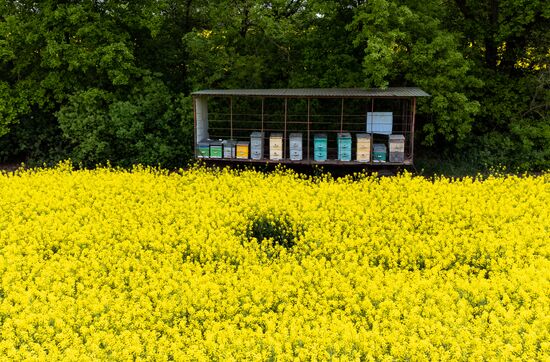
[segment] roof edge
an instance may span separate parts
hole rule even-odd
[[[386,97],[400,97],[404,98],[421,97],[428,97],[431,95],[417,87],[391,87],[386,89],[378,88],[287,88],[265,89],[206,89],[190,93],[194,96],[232,96],[255,97],[266,97],[283,98],[287,97],[302,98],[335,98]]]

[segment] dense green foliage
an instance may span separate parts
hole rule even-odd
[[[69,157],[85,165],[107,162],[123,165],[137,162],[170,166],[183,165],[191,154],[192,114],[189,92],[200,88],[263,87],[358,87],[419,86],[433,96],[419,103],[419,139],[427,151],[441,155],[465,155],[461,160],[475,166],[505,164],[525,171],[550,168],[550,2],[542,0],[456,0],[447,2],[407,0],[273,0],[219,0],[139,0],[130,2],[109,0],[39,1],[10,1],[0,0],[0,158],[4,161],[48,162]]]

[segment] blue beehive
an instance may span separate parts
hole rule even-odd
[[[327,135],[325,134],[315,134],[314,137],[314,160],[317,161],[326,161],[327,159]]]
[[[236,156],[236,141],[234,140],[226,140],[222,142],[223,144],[223,158],[235,158]]]
[[[251,158],[257,160],[263,159],[264,149],[264,132],[260,132],[256,131],[257,132],[252,132],[250,136],[250,150]]]
[[[338,160],[343,161],[351,161],[352,138],[350,133],[339,133],[337,136],[338,156]]]
[[[290,160],[296,161],[301,160],[302,160],[303,156],[302,147],[302,133],[291,133],[289,136],[289,144]]]

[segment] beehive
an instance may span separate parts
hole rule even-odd
[[[303,159],[303,153],[302,134],[300,133],[291,133],[289,136],[289,147],[290,159],[294,161],[298,161]]]
[[[250,136],[250,150],[251,158],[256,160],[260,160],[263,159],[264,145],[264,133],[262,132],[252,132]]]
[[[236,142],[233,140],[226,140],[222,142],[223,146],[223,157],[228,159],[235,158],[236,149],[235,151]]]
[[[357,161],[364,162],[369,162],[370,160],[371,148],[371,135],[369,134],[357,134],[356,153],[356,157]]]
[[[327,150],[328,144],[327,135],[325,134],[315,134],[314,137],[314,160],[317,161],[326,161],[327,159]]]
[[[283,157],[283,134],[281,133],[272,133],[270,134],[269,143],[270,157],[268,157],[272,160],[281,160]]]
[[[352,141],[351,134],[349,133],[338,133],[337,136],[338,158],[338,160],[343,161],[351,161],[351,155]]]
[[[208,141],[206,140],[205,140],[198,143],[197,144],[196,154],[198,158],[209,158],[210,156],[210,145]]]
[[[381,144],[379,143],[373,145],[373,162],[386,162],[387,158],[387,149],[385,144]]]
[[[392,134],[393,124],[393,112],[367,112],[366,121],[366,132],[369,133],[389,135]]]
[[[404,135],[389,135],[389,162],[402,163],[404,162],[405,138]]]
[[[210,144],[210,158],[222,158],[223,153],[222,148],[222,142],[220,141],[211,141]]]
[[[236,144],[236,158],[239,159],[248,159],[249,157],[249,142],[243,141],[241,141]]]

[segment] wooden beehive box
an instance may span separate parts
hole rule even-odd
[[[269,142],[270,160],[279,160],[283,159],[283,133],[279,133],[277,132],[275,133],[271,133],[270,135]]]
[[[370,160],[372,139],[370,134],[361,133],[356,135],[357,139],[356,148],[356,157],[357,161],[364,162],[369,162]]]

